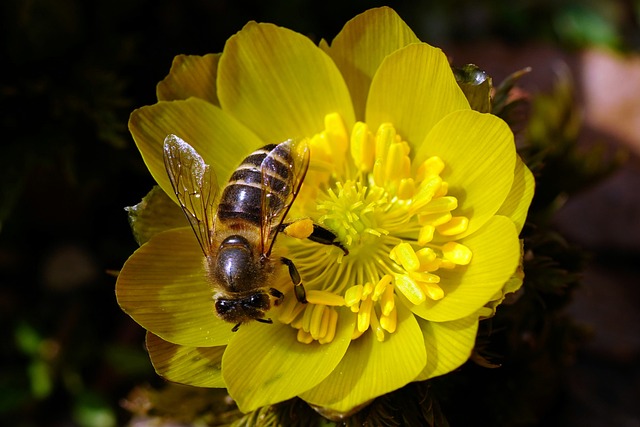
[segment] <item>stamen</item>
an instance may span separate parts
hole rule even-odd
[[[373,137],[365,123],[361,122],[357,122],[354,126],[351,135],[350,148],[350,152],[356,166],[362,172],[370,171],[373,167],[375,156],[375,147]]]
[[[297,316],[304,310],[305,306],[306,305],[300,304],[297,302],[296,298],[285,298],[284,302],[281,306],[278,316],[278,320],[283,323],[288,324],[292,323]]]
[[[372,308],[373,308],[373,302],[371,298],[366,298],[362,303],[359,311],[357,317],[357,328],[360,332],[364,332],[369,328]]]
[[[395,309],[395,305],[394,288],[391,286],[387,286],[383,295],[380,301],[380,304],[383,316],[390,316]]]
[[[433,199],[425,206],[421,209],[420,213],[424,215],[425,214],[432,214],[439,213],[448,212],[457,208],[458,200],[454,197],[446,196]]]
[[[330,342],[334,339],[336,331],[338,318],[338,312],[334,309],[330,308],[327,312],[328,313],[327,330],[325,335],[317,341],[321,344],[325,344]]]
[[[420,282],[425,291],[429,298],[435,301],[442,299],[444,296],[444,292],[442,288],[438,284],[434,283],[424,282]]]
[[[456,197],[448,195],[449,185],[440,175],[447,170],[444,161],[435,155],[416,165],[411,165],[410,144],[402,138],[391,123],[383,123],[373,133],[364,122],[357,122],[349,134],[339,114],[330,114],[325,117],[325,129],[310,138],[313,166],[308,173],[313,179],[305,182],[300,195],[305,207],[295,215],[311,218],[296,221],[284,230],[286,234],[303,239],[311,234],[313,223],[318,223],[335,233],[338,240],[350,253],[346,256],[340,251],[324,251],[321,258],[317,247],[301,246],[297,252],[290,248],[305,283],[308,304],[302,304],[289,296],[278,310],[278,320],[298,330],[298,342],[327,344],[335,338],[339,316],[336,307],[348,307],[357,317],[351,339],[357,339],[370,329],[378,341],[383,341],[398,328],[397,299],[401,293],[411,305],[420,305],[428,299],[435,301],[445,298],[445,287],[437,270],[459,268],[472,262],[473,255],[471,249],[451,237],[447,243],[438,243],[439,237],[459,235],[467,230],[469,221],[465,216],[455,215],[459,202]]]
[[[313,305],[312,315],[310,320],[309,331],[312,337],[316,340],[320,337],[320,330],[322,325],[322,321],[325,309],[325,305]]]
[[[415,252],[409,243],[401,243],[392,249],[390,253],[391,259],[398,263],[402,265],[405,270],[410,271],[414,271],[418,269],[420,265],[420,262]]]
[[[376,301],[380,299],[380,298],[393,283],[393,279],[391,275],[387,274],[380,279],[374,288],[372,299]]]
[[[380,324],[383,329],[390,333],[394,333],[396,329],[397,323],[397,310],[396,307],[387,314],[383,313],[380,319]]]
[[[313,342],[313,338],[310,333],[307,332],[302,329],[298,329],[297,336],[297,340],[302,343],[306,344],[310,344]]]
[[[349,288],[345,293],[344,299],[347,306],[351,307],[352,311],[354,306],[356,307],[356,312],[360,307],[356,305],[360,303],[362,297],[364,288],[363,285],[356,285]]]
[[[372,308],[371,312],[370,321],[371,330],[372,329],[374,333],[377,340],[377,341],[382,342],[385,340],[385,334],[383,329],[382,329],[376,313]]]
[[[426,177],[436,176],[440,175],[444,168],[444,162],[437,156],[432,156],[424,161],[418,168],[416,174],[416,179],[419,181],[423,180]]]
[[[433,237],[434,237],[435,227],[431,225],[424,225],[424,226],[420,228],[418,236],[418,245],[423,246],[427,244],[432,241]]]
[[[417,305],[421,304],[426,300],[426,296],[424,290],[409,276],[405,274],[395,274],[395,284],[396,288],[402,292],[412,304]]]
[[[458,265],[466,265],[470,262],[472,257],[472,253],[470,249],[463,245],[456,242],[449,242],[443,245],[442,251],[444,256],[447,260],[452,262]]]
[[[444,224],[437,227],[437,231],[444,236],[451,236],[459,234],[467,230],[469,221],[467,217],[461,216],[457,216],[459,217],[454,217],[448,222]],[[444,199],[444,197],[440,199]]]
[[[308,303],[313,304],[320,304],[330,306],[344,306],[346,303],[345,298],[340,295],[331,292],[319,290],[306,290],[306,296]]]

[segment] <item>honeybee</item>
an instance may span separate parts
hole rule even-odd
[[[193,230],[205,257],[205,264],[209,281],[214,292],[216,314],[223,320],[235,324],[231,331],[237,331],[241,324],[254,320],[265,323],[273,323],[265,314],[270,309],[272,297],[276,306],[284,299],[283,293],[271,285],[277,264],[287,265],[297,300],[306,304],[306,294],[298,270],[290,259],[283,257],[272,259],[271,254],[277,235],[293,223],[285,223],[285,218],[301,187],[309,165],[309,148],[304,141],[287,140],[277,145],[266,145],[247,156],[233,173],[219,196],[215,173],[192,146],[174,134],[165,138],[163,149],[164,162],[169,179],[178,201]],[[322,244],[339,246],[347,255],[347,251],[336,239],[336,234],[314,222],[311,234],[304,237]]]

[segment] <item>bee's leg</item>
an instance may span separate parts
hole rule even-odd
[[[345,256],[349,254],[348,250],[338,241],[336,241],[337,236],[331,231],[318,224],[314,223],[310,219],[306,218],[289,223],[284,223],[280,225],[279,231],[284,232],[286,235],[302,239],[306,238],[315,242],[326,245],[335,245],[343,251]]]
[[[277,289],[273,288],[270,288],[269,290],[269,294],[277,299],[276,300],[274,304],[276,305],[276,306],[280,304],[284,298],[284,294]]]
[[[294,285],[294,290],[296,298],[300,303],[307,304],[306,292],[302,283],[301,278],[297,269],[292,261],[288,258],[282,257],[281,259],[282,263],[288,267],[290,277]]]
[[[343,251],[345,256],[349,254],[349,251],[343,246],[341,242],[336,241],[337,236],[330,230],[319,225],[314,223],[313,226],[313,232],[307,238],[312,241],[323,244],[328,245],[333,245],[339,248]]]

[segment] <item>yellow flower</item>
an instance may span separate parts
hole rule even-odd
[[[157,86],[158,103],[134,111],[129,127],[148,168],[160,187],[175,200],[162,160],[162,142],[168,134],[176,134],[193,146],[224,183],[244,156],[261,146],[293,138],[307,138],[312,152],[309,173],[288,218],[309,217],[333,231],[349,252],[347,256],[339,248],[284,236],[277,239],[276,248],[296,263],[307,291],[308,305],[297,302],[285,270],[278,278],[278,287],[285,295],[284,302],[269,312],[274,324],[246,323],[236,332],[215,316],[211,287],[204,272],[202,252],[189,225],[156,234],[129,258],[117,279],[117,297],[122,308],[147,330],[147,346],[156,371],[169,380],[203,387],[225,387],[244,412],[297,396],[322,409],[345,413],[413,381],[424,380],[452,371],[470,358],[480,317],[491,313],[504,294],[503,288],[519,267],[521,251],[519,237],[533,193],[533,177],[516,153],[512,132],[500,118],[473,111],[454,78],[443,52],[419,40],[391,8],[380,8],[367,11],[348,22],[333,42],[315,45],[304,36],[284,28],[251,22],[228,40],[221,55],[177,56],[168,77]],[[521,279],[511,280],[509,291],[518,289]]]

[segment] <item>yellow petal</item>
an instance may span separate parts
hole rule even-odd
[[[208,164],[212,166],[218,178],[218,183],[224,183],[239,164],[242,159],[263,144],[255,135],[232,117],[210,103],[197,98],[192,98],[183,101],[161,102],[135,110],[130,117],[129,128],[146,164],[155,180],[166,193],[175,200],[175,195],[172,189],[166,172],[162,155],[162,148],[165,137],[169,134],[175,134],[193,146]]]
[[[385,341],[379,342],[370,329],[351,344],[344,358],[331,374],[321,383],[312,389],[300,395],[302,399],[312,404],[344,413],[378,396],[383,395],[399,388],[414,380],[427,364],[427,358],[422,333],[414,316],[402,304],[398,304],[398,323],[396,331],[392,334],[385,334]]]
[[[191,55],[179,55],[174,58],[169,74],[163,80],[159,82],[156,88],[157,97],[159,101],[186,100],[190,97],[197,97],[219,106],[219,102],[217,98],[216,89],[217,68],[220,54],[208,54],[203,56]]]
[[[535,189],[535,178],[529,169],[517,155],[514,177],[514,181],[510,191],[503,204],[497,212],[497,214],[506,216],[512,219],[516,226],[519,233],[523,228],[534,193]]]
[[[440,177],[449,184],[448,195],[457,197],[459,204],[458,208],[453,212],[453,216],[466,216],[469,220],[468,228],[458,238],[472,233],[483,225],[489,218],[493,216],[504,202],[513,184],[516,155],[513,133],[505,122],[495,116],[470,110],[451,113],[436,124],[417,151],[414,164],[419,165],[425,160],[436,155],[442,159],[446,167]]]
[[[478,324],[479,324],[477,312],[469,316],[449,322],[431,322],[418,318],[418,322],[423,332],[427,354],[427,364],[425,368],[416,379],[417,381],[424,380],[448,373],[456,369],[467,361],[470,356],[475,345]]]
[[[426,299],[422,304],[415,306],[410,306],[415,314],[425,319],[439,322],[456,320],[474,313],[490,300],[496,292],[500,291],[503,286],[515,271],[518,265],[520,257],[520,245],[516,229],[512,221],[508,217],[494,216],[480,230],[459,242],[470,249],[473,255],[470,263],[466,266],[458,266],[451,270],[440,269],[438,273],[441,279],[439,285],[444,291],[444,298],[437,301]]]
[[[371,81],[382,60],[392,52],[411,43],[421,42],[412,31],[393,9],[386,7],[370,9],[348,21],[340,32],[333,40],[327,51],[339,68],[349,88],[357,119],[364,120],[365,114],[365,107]]]
[[[211,286],[206,276],[203,264],[204,257],[191,228],[186,227],[159,233],[141,247],[127,260],[118,277],[116,285],[116,296],[121,308],[143,327],[167,341],[185,346],[206,347],[226,345],[232,335],[231,328],[234,326],[216,317]]]
[[[293,31],[270,24],[258,24],[250,21],[242,30],[227,41],[218,67],[218,96],[223,109],[234,116],[268,143],[275,143],[290,138],[308,137],[324,129],[324,116],[330,113],[339,113],[349,130],[355,121],[348,89],[337,67],[329,57],[306,37]]]
[[[433,126],[445,116],[454,111],[462,109],[470,109],[468,102],[456,82],[446,57],[442,51],[425,43],[407,45],[385,57],[372,80],[366,108],[366,121],[371,129],[377,129],[382,123],[391,122],[403,139],[409,142],[414,150],[424,139]]]
[[[318,384],[334,370],[346,352],[355,324],[355,315],[346,309],[340,309],[338,326],[334,340],[326,345],[315,342],[304,344],[297,341],[297,330],[287,325],[275,322],[271,326],[254,322],[242,326],[225,351],[222,362],[224,379],[230,394],[236,401],[241,411],[248,412],[263,406],[283,401],[294,397]]]
[[[147,331],[146,340],[146,346],[152,363],[157,374],[170,381],[200,387],[207,387],[220,388],[225,387],[222,377],[221,360],[226,346],[206,347],[187,347],[168,342]]]

